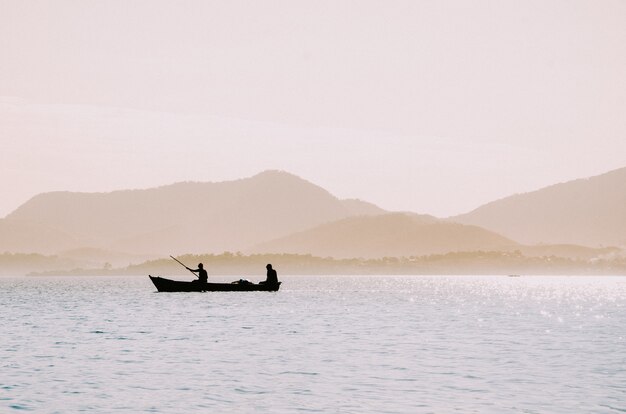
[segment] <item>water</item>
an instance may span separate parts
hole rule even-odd
[[[204,412],[237,413],[259,412],[396,413],[605,413],[626,412],[626,277],[287,277],[279,293],[155,293],[148,277],[92,278],[0,278],[0,412],[69,413],[152,412],[159,413]]]

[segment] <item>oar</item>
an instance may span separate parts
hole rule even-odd
[[[185,265],[177,259],[174,257],[170,255],[170,257],[176,261],[187,269],[193,274],[194,274],[194,276],[198,277],[198,275],[196,275],[196,273],[192,271]]]

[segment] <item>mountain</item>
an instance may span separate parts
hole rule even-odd
[[[37,195],[0,221],[0,251],[52,253],[86,247],[138,254],[164,254],[238,251],[266,240],[277,238],[327,222],[355,215],[385,213],[381,208],[358,200],[340,200],[322,188],[289,173],[277,171],[266,171],[253,177],[232,181],[212,183],[185,182],[147,190],[129,190],[100,193],[53,192]]]
[[[547,243],[552,244],[573,244],[591,246],[604,246],[611,245],[626,246],[626,167],[597,176],[554,185],[532,192],[514,195],[482,206],[466,214],[450,218],[452,221],[479,226],[488,229],[525,244]]]
[[[372,204],[358,200],[341,200],[319,186],[286,172],[266,171],[250,178],[221,182],[184,182],[151,189],[92,193],[54,192],[37,195],[0,221],[0,252],[52,254],[84,263],[119,265],[144,258],[187,253],[203,254],[236,251],[267,253],[297,253],[340,258],[354,257],[415,256],[459,251],[496,250],[503,252],[518,251],[527,256],[538,257],[556,256],[577,259],[603,258],[623,254],[600,246],[626,246],[626,168],[595,177],[559,184],[529,193],[516,195],[490,203],[467,214],[443,220],[430,216],[405,213],[389,213]]]
[[[310,254],[323,257],[354,258],[406,257],[460,251],[495,250],[512,248],[518,245],[515,242],[492,232],[473,226],[442,221],[433,217],[403,213],[392,213],[383,215],[350,217],[260,244],[251,250],[258,253],[287,253]]]
[[[60,250],[69,249],[86,242],[60,229],[42,223],[38,223],[27,220],[13,219],[0,219],[0,253],[7,252],[14,252],[29,253],[34,252],[50,254]]]

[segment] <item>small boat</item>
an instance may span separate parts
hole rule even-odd
[[[197,281],[177,281],[155,276],[148,275],[159,292],[192,292],[215,291],[278,291],[280,287],[281,282],[274,284],[256,284],[245,280],[241,280],[230,283],[201,283]]]

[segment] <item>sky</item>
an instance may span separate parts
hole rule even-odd
[[[426,213],[442,217],[466,212],[492,200],[564,181],[600,174],[626,165],[626,2],[620,0],[462,1],[254,1],[72,0],[42,1],[0,0],[0,218],[36,194],[49,191],[107,191],[158,186],[180,181],[221,181],[251,176],[267,169],[285,170],[321,186],[340,198],[360,198],[390,210]]]

